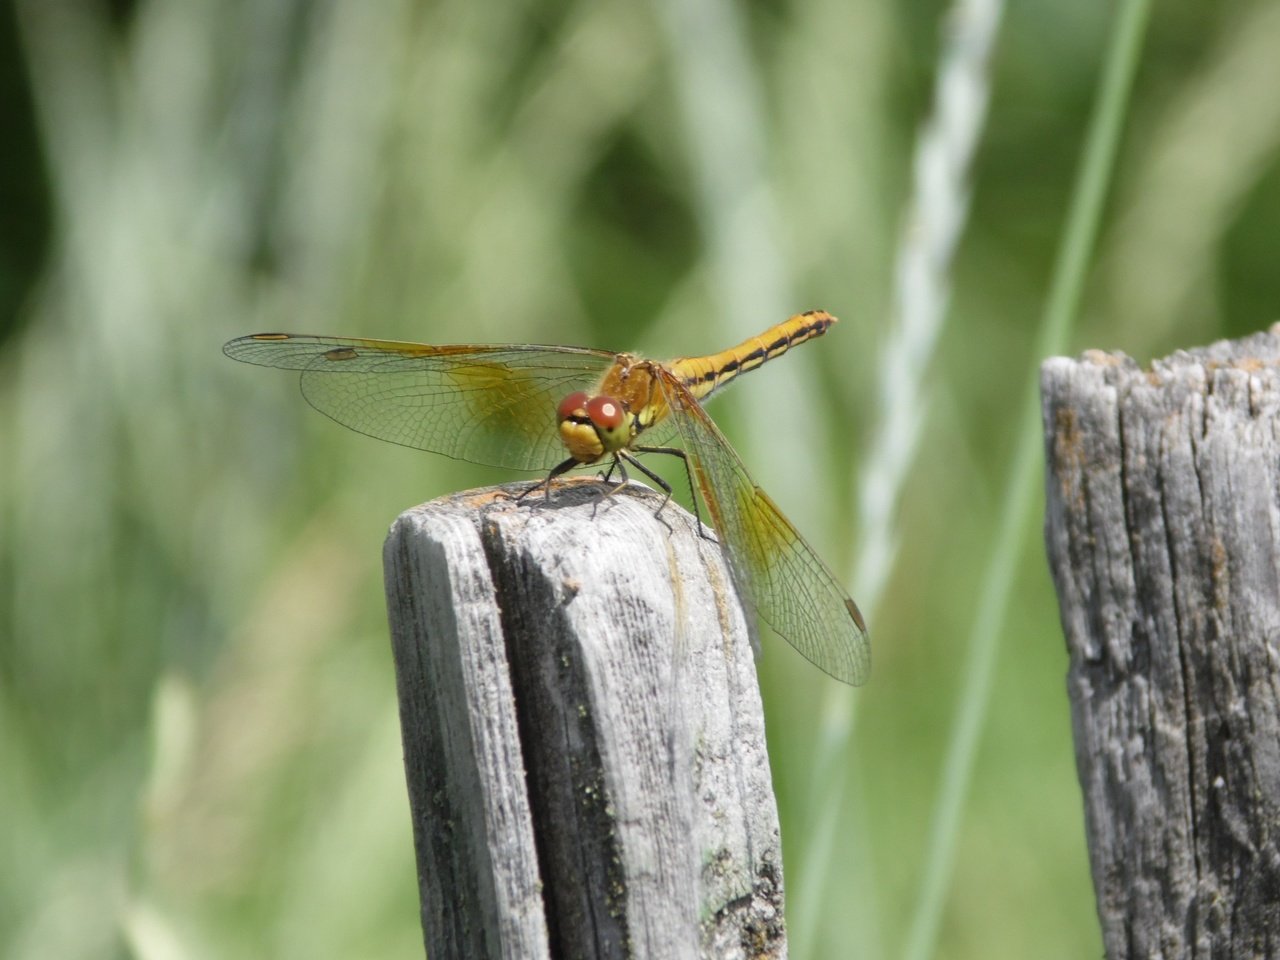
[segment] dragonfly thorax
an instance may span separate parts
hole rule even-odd
[[[592,396],[581,391],[568,395],[558,406],[559,430],[561,439],[571,456],[580,463],[589,464],[628,446],[633,439],[632,418],[623,402],[610,396],[600,395]]]

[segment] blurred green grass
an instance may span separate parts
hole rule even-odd
[[[418,956],[421,942],[378,558],[387,523],[414,502],[509,475],[365,440],[310,412],[291,378],[230,364],[218,349],[230,336],[270,328],[434,341],[572,342],[670,356],[714,350],[803,308],[826,307],[844,321],[823,340],[757,373],[713,408],[758,478],[834,565],[857,553],[857,510],[847,497],[882,412],[877,392],[915,132],[929,107],[943,6],[824,2],[735,6],[749,54],[725,101],[760,117],[759,173],[772,199],[771,229],[741,249],[715,218],[714,191],[738,172],[725,144],[689,133],[690,38],[672,34],[670,7],[618,3],[307,3],[272,0],[106,5],[20,0],[3,40],[13,50],[3,105],[22,137],[5,190],[20,201],[3,229],[0,335],[0,863],[0,954],[23,957]],[[953,301],[919,406],[924,436],[893,523],[899,549],[872,623],[876,672],[858,698],[828,870],[805,888],[816,790],[831,779],[814,767],[826,679],[775,643],[761,661],[791,907],[816,918],[792,938],[795,957],[901,954],[921,890],[926,838],[1025,385],[1039,361],[1032,348],[1110,25],[1110,4],[1011,6],[995,53],[991,111],[974,172],[971,218],[953,272]],[[1152,19],[1097,256],[1071,348],[1121,349],[1141,359],[1270,324],[1280,292],[1272,239],[1280,233],[1278,12],[1267,0],[1218,6],[1162,5]],[[940,957],[1099,956],[1063,678],[1067,662],[1036,523],[1028,526],[937,943]],[[743,273],[773,284],[753,302]]]

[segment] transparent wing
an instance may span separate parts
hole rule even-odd
[[[250,363],[299,371],[302,394],[313,407],[347,427],[373,437],[467,461],[520,470],[546,470],[568,456],[559,438],[555,407],[564,396],[576,390],[590,390],[616,359],[613,353],[574,347],[507,345],[432,346],[392,341],[282,334],[259,334],[231,340],[223,348],[228,357]]]
[[[820,558],[762,490],[755,485],[735,451],[696,400],[674,377],[665,372],[661,379],[671,410],[670,421],[683,443],[703,499],[723,545],[732,573],[745,599],[768,625],[815,665],[834,678],[855,685],[864,683],[870,671],[870,645],[867,630],[856,605]]]

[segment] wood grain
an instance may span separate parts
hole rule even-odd
[[[1125,355],[1090,352],[1078,360],[1051,359],[1041,367],[1046,451],[1046,541],[1070,657],[1068,678],[1077,758],[1098,908],[1108,958],[1280,956],[1280,333],[1273,331],[1176,354],[1142,369]]]
[[[603,500],[597,483],[559,484],[553,503],[513,501],[524,485],[466,493],[409,510],[395,522],[385,548],[386,581],[428,954],[442,957],[784,957],[779,839],[751,641],[717,543],[700,536],[688,514],[637,484]]]

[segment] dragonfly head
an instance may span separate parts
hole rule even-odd
[[[584,464],[591,463],[626,446],[631,440],[630,426],[625,405],[615,398],[601,395],[592,396],[581,391],[568,395],[558,406],[559,431],[562,441],[573,458]]]

